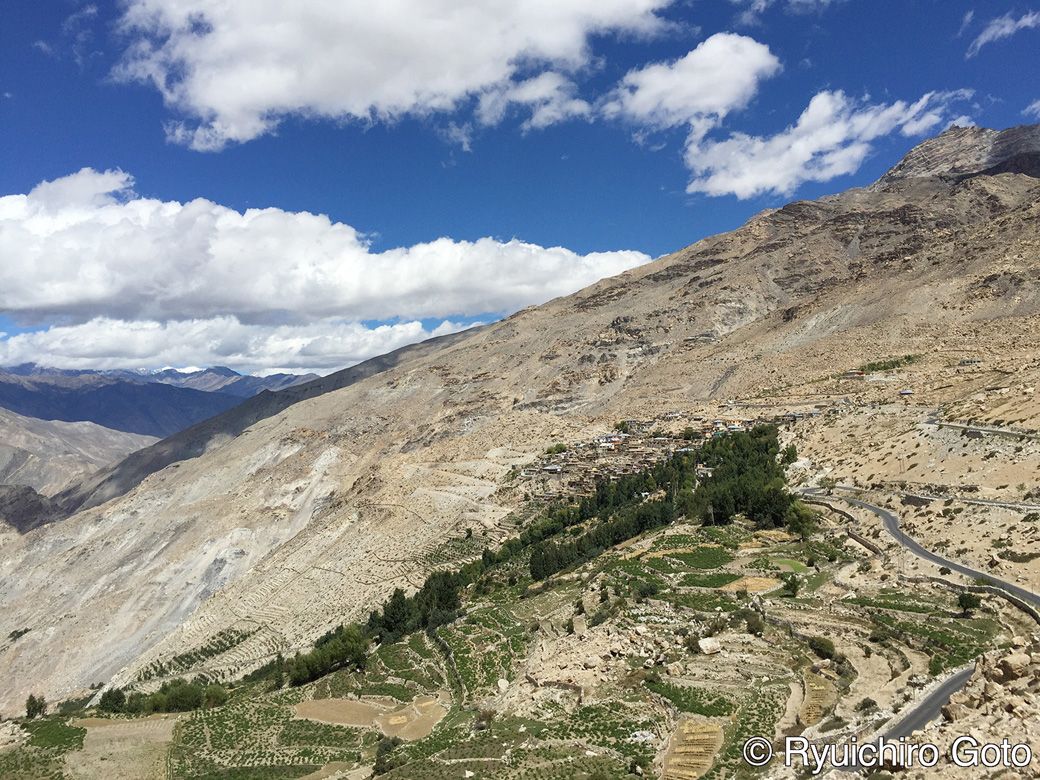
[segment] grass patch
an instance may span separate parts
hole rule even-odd
[[[711,717],[729,716],[735,709],[735,704],[722,695],[713,694],[703,689],[676,685],[662,681],[648,680],[644,684],[651,691],[663,697],[669,701],[680,711]]]
[[[920,358],[916,355],[907,355],[869,362],[861,366],[859,369],[865,373],[872,373],[890,371],[916,363]]]
[[[714,612],[719,609],[724,612],[734,612],[741,607],[735,599],[724,593],[708,591],[701,592],[677,593],[670,593],[657,597],[673,604],[678,607],[690,609],[700,612]]]
[[[772,558],[771,562],[776,566],[782,567],[786,566],[792,571],[799,574],[807,572],[809,568],[805,563],[791,558]]]
[[[69,725],[65,720],[56,718],[39,719],[24,724],[23,728],[31,734],[28,744],[35,747],[54,749],[62,752],[82,749],[86,729]]]
[[[712,569],[719,568],[731,562],[734,556],[723,547],[705,545],[686,552],[668,553],[666,557],[672,560],[681,562],[690,568],[703,569]]]
[[[733,582],[741,578],[741,574],[730,572],[691,572],[685,574],[680,581],[680,585],[686,587],[716,588],[720,588]]]

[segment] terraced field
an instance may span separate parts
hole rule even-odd
[[[470,778],[558,780],[632,777],[632,771],[678,780],[753,776],[739,749],[751,735],[772,739],[810,727],[833,735],[879,728],[914,694],[909,680],[951,668],[1020,629],[1022,617],[995,599],[964,616],[949,590],[887,576],[883,567],[827,523],[807,541],[745,525],[706,528],[679,523],[650,533],[541,582],[532,581],[523,552],[464,589],[460,617],[427,632],[417,631],[371,649],[363,669],[340,668],[300,687],[287,686],[280,674],[235,683],[228,703],[163,721],[166,733],[146,720],[118,717],[81,727],[63,717],[36,722],[28,745],[0,752],[0,776],[15,778],[80,776],[98,766],[99,748],[108,737],[111,751],[121,751],[125,777],[159,763],[170,778],[285,778],[375,766],[382,777],[415,780]],[[141,686],[150,686],[187,664],[217,673],[221,661],[270,638],[261,627],[227,635],[185,659],[169,659]],[[473,546],[463,537],[441,550],[471,560]],[[857,706],[875,694],[880,702]],[[797,588],[780,578],[795,575]]]
[[[713,722],[697,719],[688,719],[680,722],[673,735],[664,762],[662,780],[695,780],[708,772],[714,763],[716,755],[723,745],[724,735],[722,728]]]

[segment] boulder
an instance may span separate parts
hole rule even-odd
[[[707,655],[712,655],[721,652],[722,648],[719,640],[713,637],[706,637],[698,640],[698,646],[702,654]]]
[[[1000,660],[999,665],[1005,679],[1016,679],[1024,675],[1028,670],[1030,663],[1030,656],[1024,653],[1013,653],[1006,656]]]

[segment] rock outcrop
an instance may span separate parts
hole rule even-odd
[[[913,739],[917,742],[929,742],[938,745],[944,755],[948,755],[954,740],[962,736],[971,736],[980,743],[1000,744],[1002,740],[1029,745],[1034,756],[1040,755],[1040,636],[1034,636],[1031,640],[1015,639],[1015,648],[987,653],[977,661],[975,670],[964,689],[952,696],[950,702],[942,708],[943,722],[934,725]],[[943,766],[943,777],[976,778],[982,775],[982,768],[959,768],[946,761]],[[1036,777],[1035,762],[1033,767],[1018,770],[1012,769],[998,773],[1001,778]],[[909,775],[916,778],[934,777],[936,775],[916,770]]]
[[[871,189],[879,190],[898,181],[913,178],[941,177],[953,180],[959,180],[978,175],[996,175],[1002,173],[1017,173],[1040,178],[1040,125],[1025,125],[1001,131],[977,127],[952,127],[940,135],[917,146],[896,166],[884,175]]]

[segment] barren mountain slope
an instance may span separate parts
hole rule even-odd
[[[46,421],[19,415],[0,408],[0,485],[21,485],[30,486],[45,495],[53,495],[74,480],[82,478],[104,466],[120,461],[130,453],[154,443],[155,438],[110,429],[88,422]]]
[[[779,392],[811,393],[812,383],[876,357],[954,349],[999,351],[1008,341],[1035,352],[1040,331],[1040,179],[1013,172],[949,180],[911,177],[761,214],[737,231],[709,239],[629,273],[507,319],[334,392],[299,402],[196,457],[153,474],[126,495],[28,535],[2,539],[0,636],[28,627],[29,633],[0,647],[0,705],[9,713],[33,689],[56,699],[101,680],[129,681],[148,664],[200,646],[229,627],[250,633],[246,640],[203,664],[213,672],[239,673],[308,643],[335,623],[365,614],[394,587],[420,583],[438,547],[470,526],[496,539],[499,523],[518,500],[502,479],[511,466],[528,462],[552,442],[586,439],[623,418],[643,418],[716,400]]]
[[[412,359],[462,338],[466,334],[449,334],[395,350],[326,376],[274,392],[262,392],[230,409],[196,424],[133,454],[117,464],[75,484],[56,498],[64,515],[103,503],[132,489],[150,474],[185,459],[197,457],[262,420],[277,414],[291,405],[347,386],[386,370],[404,360]]]

